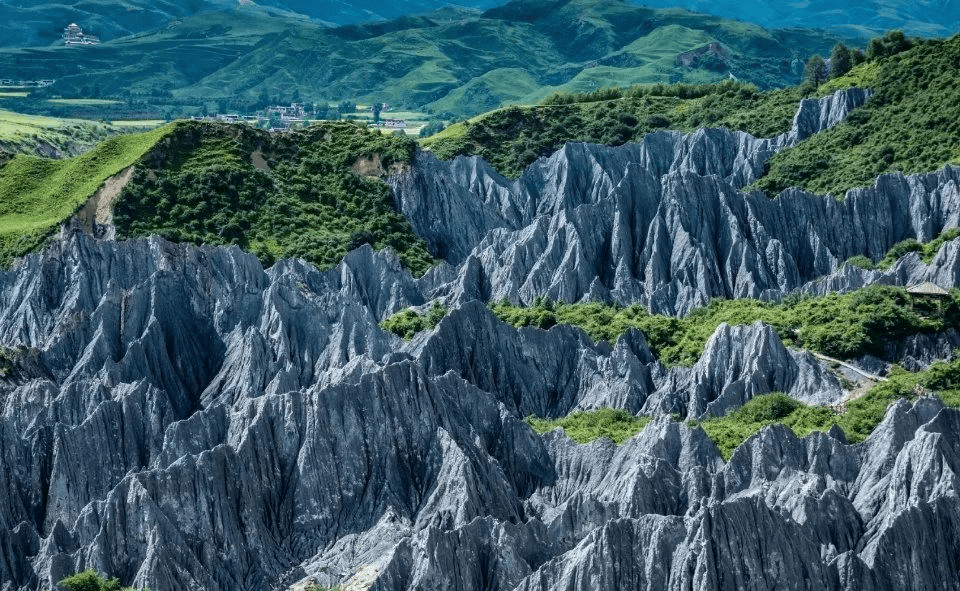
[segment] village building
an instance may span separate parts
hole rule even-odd
[[[99,38],[91,35],[87,35],[82,32],[82,28],[74,23],[72,23],[63,30],[63,38],[66,45],[95,45],[99,43]]]
[[[408,125],[407,121],[402,119],[383,119],[382,122],[383,127],[390,129],[406,129]]]
[[[268,116],[275,114],[279,115],[283,119],[295,120],[293,119],[301,120],[306,117],[306,111],[302,103],[291,103],[290,107],[284,106],[279,106],[269,107],[266,111]]]

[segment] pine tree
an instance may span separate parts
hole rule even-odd
[[[843,43],[839,43],[833,48],[831,56],[830,77],[835,78],[842,76],[850,71],[852,67],[852,57],[851,52]]]
[[[821,56],[816,54],[807,61],[805,72],[806,80],[811,83],[816,87],[823,83],[827,78],[827,70],[825,62]]]

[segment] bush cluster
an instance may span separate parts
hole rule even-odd
[[[911,373],[895,365],[888,377],[888,381],[878,383],[863,395],[848,402],[840,410],[819,406],[810,406],[782,394],[773,394],[756,397],[740,408],[723,417],[711,418],[700,422],[690,421],[688,425],[701,427],[716,444],[725,458],[729,459],[736,447],[765,426],[778,423],[787,426],[798,436],[805,436],[815,431],[826,432],[836,425],[841,429],[849,443],[863,442],[882,421],[890,404],[900,399],[915,400],[920,396],[934,395],[951,407],[960,407],[960,357],[951,361],[934,363],[927,371]]]
[[[953,290],[951,297],[940,305],[907,293],[905,289],[885,286],[873,286],[845,294],[832,294],[821,297],[790,297],[777,304],[748,299],[712,301],[708,306],[694,310],[684,318],[650,314],[643,306],[635,305],[624,308],[595,302],[570,304],[538,298],[531,306],[517,306],[505,300],[491,303],[491,310],[502,320],[516,327],[531,326],[547,329],[557,324],[576,325],[593,338],[613,343],[629,329],[638,329],[644,334],[651,349],[666,366],[690,366],[700,358],[708,340],[720,324],[745,325],[760,321],[772,326],[786,344],[815,351],[842,359],[850,359],[868,353],[881,356],[887,347],[909,335],[941,332],[949,328],[960,328],[960,290]]]
[[[416,146],[412,140],[386,135],[351,121],[317,124],[293,133],[273,134],[251,128],[210,123],[180,122],[168,140],[146,156],[116,203],[114,215],[118,239],[158,234],[175,241],[221,245],[235,244],[257,255],[266,266],[281,258],[302,258],[324,269],[337,264],[348,251],[368,242],[376,249],[391,248],[410,271],[419,276],[435,263],[422,239],[416,236],[407,220],[395,208],[389,187],[382,179],[358,174],[354,169],[362,159],[368,168],[386,171],[391,165],[410,163]]]
[[[754,186],[774,195],[789,187],[797,187],[820,194],[844,195],[847,190],[872,184],[878,175],[891,172],[918,173],[933,171],[951,163],[960,164],[960,35],[947,40],[908,40],[896,34],[872,42],[866,53],[867,62],[823,87],[822,92],[855,85],[871,88],[875,95],[862,107],[855,111],[842,123],[776,155],[768,164],[768,171]]]
[[[721,417],[687,421],[688,426],[702,429],[717,446],[723,457],[729,460],[736,448],[767,425],[783,424],[801,438],[815,431],[826,432],[835,426],[840,428],[848,442],[854,444],[864,441],[882,421],[890,404],[900,399],[913,401],[922,396],[937,396],[949,407],[960,408],[960,356],[951,361],[934,363],[926,371],[911,373],[895,365],[885,382],[878,383],[861,396],[847,402],[841,407],[811,406],[782,393],[773,393],[757,396],[741,407]],[[601,409],[596,411],[576,412],[560,419],[541,419],[529,416],[525,420],[537,433],[546,433],[563,426],[566,435],[579,443],[587,443],[604,436],[619,444],[641,431],[651,420],[647,417],[637,417],[624,410]]]
[[[123,586],[118,578],[113,578],[107,579],[91,568],[79,573],[69,576],[58,582],[58,586],[68,589],[70,591],[138,591],[131,587]]]
[[[703,127],[724,127],[746,131],[758,137],[767,137],[788,131],[804,91],[800,87],[762,92],[754,85],[731,81],[713,84],[642,85],[624,89],[609,88],[590,93],[549,96],[541,105],[526,107],[513,106],[490,113],[468,124],[459,124],[461,133],[451,133],[452,129],[425,143],[440,159],[451,159],[458,155],[479,155],[489,162],[502,174],[515,179],[537,158],[551,154],[568,142],[583,142],[614,145],[640,140],[649,133],[663,128],[688,132]]]
[[[407,340],[412,339],[417,333],[435,328],[449,311],[437,299],[425,314],[420,314],[413,310],[408,308],[393,315],[380,323],[380,327]]]
[[[651,419],[644,416],[635,416],[626,410],[605,408],[592,411],[575,412],[565,417],[557,419],[542,419],[529,415],[524,421],[540,434],[547,433],[559,427],[564,429],[566,436],[579,443],[588,443],[602,437],[608,438],[618,445],[642,431]]]
[[[924,244],[912,238],[899,242],[892,247],[881,260],[875,262],[863,255],[858,255],[850,258],[843,264],[850,265],[869,270],[879,269],[884,270],[891,268],[899,259],[911,252],[919,252],[923,262],[930,263],[946,242],[954,240],[960,236],[960,228],[951,228],[944,231],[933,240],[928,243]]]

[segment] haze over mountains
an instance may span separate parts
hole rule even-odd
[[[710,14],[753,22],[766,27],[802,27],[825,28],[844,34],[872,35],[878,32],[893,29],[900,29],[910,34],[930,36],[944,36],[954,34],[960,26],[960,3],[956,0],[874,0],[862,1],[840,0],[805,0],[797,2],[789,2],[774,0],[643,0],[642,4],[654,7],[669,7],[676,6]]]

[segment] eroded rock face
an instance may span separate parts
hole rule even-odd
[[[943,565],[960,552],[949,532],[959,524],[954,472],[960,413],[930,401],[893,407],[882,427],[860,448],[820,433],[800,441],[784,428],[766,428],[725,462],[705,434],[669,419],[669,411],[698,416],[735,407],[756,394],[778,389],[815,402],[842,395],[836,380],[807,355],[786,350],[769,326],[720,327],[694,368],[663,368],[638,332],[627,333],[616,344],[594,343],[571,327],[513,330],[476,302],[457,307],[436,329],[406,344],[380,330],[375,322],[399,306],[423,304],[420,288],[389,255],[359,249],[329,273],[288,261],[264,272],[254,258],[235,249],[191,248],[153,239],[123,243],[99,242],[77,233],[0,277],[0,334],[6,347],[20,349],[11,376],[0,380],[1,569],[4,589],[36,589],[89,566],[156,589],[272,589],[312,576],[323,584],[368,581],[377,589],[503,589],[768,587],[786,582],[850,589],[909,570],[898,589],[959,582]],[[605,440],[579,446],[557,432],[540,438],[520,420],[525,414],[557,415],[605,405],[659,415],[643,433],[618,447]],[[915,549],[936,539],[945,562],[919,568]]]
[[[839,431],[798,439],[781,425],[765,428],[725,461],[704,432],[670,418],[723,414],[758,394],[780,390],[811,403],[833,403],[844,391],[810,355],[787,349],[769,326],[719,327],[692,368],[664,368],[636,330],[611,343],[596,343],[571,327],[513,329],[496,320],[482,302],[493,297],[599,298],[646,302],[659,311],[682,312],[714,295],[775,297],[787,291],[932,279],[956,285],[957,243],[949,244],[930,265],[908,256],[885,274],[836,267],[853,253],[875,256],[906,235],[928,238],[956,220],[956,168],[923,177],[888,177],[843,202],[788,191],[776,200],[740,192],[774,152],[833,124],[866,97],[855,92],[803,103],[791,133],[768,141],[715,129],[690,135],[652,134],[642,145],[617,148],[573,145],[536,165],[516,183],[505,182],[477,159],[441,164],[424,157],[395,183],[403,210],[448,263],[415,281],[392,256],[363,246],[327,273],[293,260],[266,269],[237,249],[179,247],[160,239],[105,243],[69,230],[52,248],[0,275],[0,342],[11,367],[0,380],[0,590],[46,589],[62,577],[88,567],[158,591],[283,589],[308,579],[352,589],[566,590],[571,589],[891,589],[960,588],[960,507],[957,478],[960,414],[931,399],[891,405],[881,426],[861,446],[849,446]],[[657,417],[642,433],[618,447],[606,439],[579,446],[558,432],[539,437],[521,421],[528,414],[550,416],[612,406]],[[437,327],[407,343],[379,329],[377,322],[403,307],[420,305],[444,296],[452,311]],[[903,353],[924,363],[954,342],[947,336],[905,342]]]
[[[642,143],[613,147],[573,143],[531,166],[518,181],[507,181],[476,157],[444,162],[422,153],[410,171],[393,179],[397,204],[435,252],[460,270],[436,281],[435,293],[454,301],[508,299],[527,304],[540,295],[571,302],[586,299],[644,304],[659,313],[682,314],[715,298],[778,298],[787,292],[847,289],[878,280],[853,271],[837,272],[842,262],[859,253],[879,260],[895,242],[911,237],[926,241],[960,222],[960,169],[952,167],[925,176],[884,175],[873,187],[851,191],[843,201],[790,189],[776,198],[741,191],[762,173],[765,162],[776,152],[833,125],[869,96],[864,90],[852,90],[801,105],[790,132],[774,139],[758,139],[741,132],[702,130],[688,136],[670,132],[651,133]],[[955,258],[939,261],[933,270],[900,271],[903,282],[926,273],[953,286],[959,273]]]

